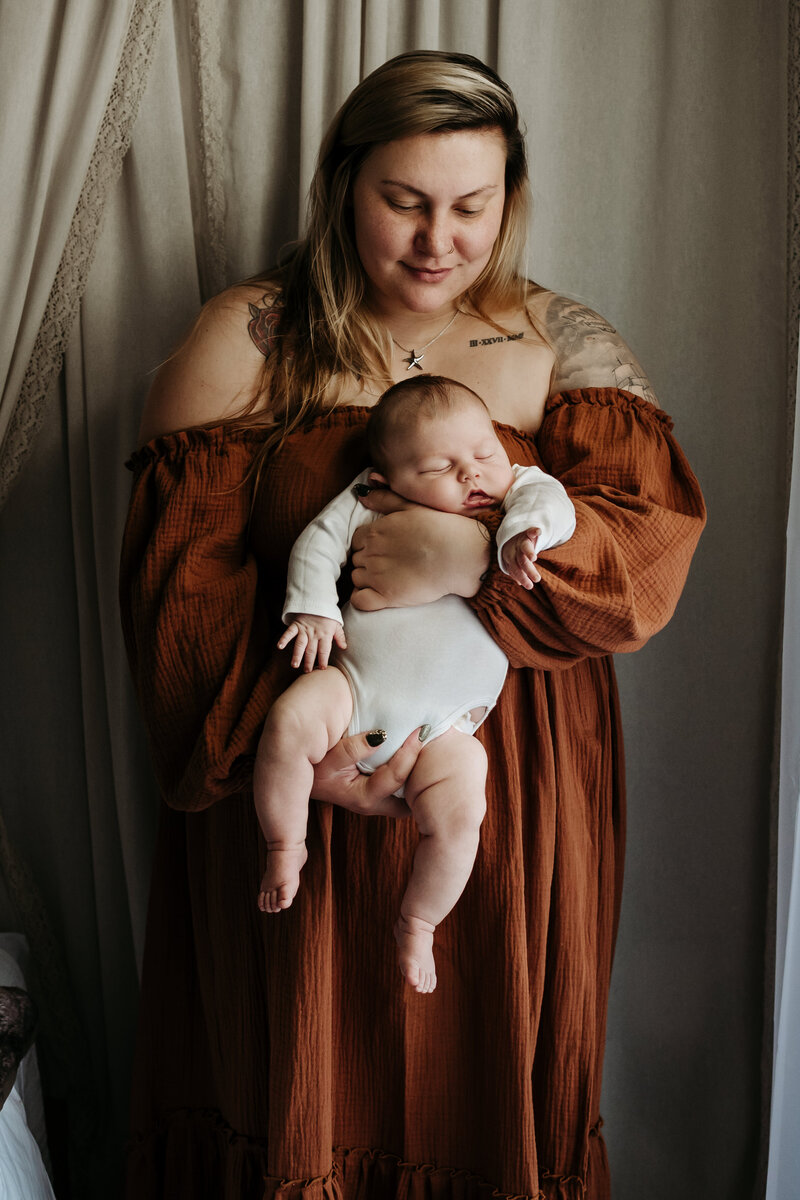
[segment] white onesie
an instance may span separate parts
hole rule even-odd
[[[507,659],[463,598],[451,594],[429,604],[364,612],[348,603],[340,610],[337,585],[355,529],[380,517],[360,504],[352,488],[367,481],[371,471],[366,470],[322,510],[297,539],[290,557],[283,619],[288,625],[296,614],[307,613],[343,622],[348,650],[335,650],[334,662],[348,678],[353,696],[353,714],[347,733],[377,728],[387,731],[386,741],[360,768],[368,773],[389,759],[415,727],[430,725],[429,741],[454,726],[472,734],[496,703],[507,672]],[[533,526],[541,528],[537,552],[565,543],[575,530],[574,508],[562,484],[536,467],[513,466],[514,479],[501,505],[505,514],[497,533],[498,562],[503,570],[501,549],[514,536]],[[480,719],[472,722],[469,713],[481,709]]]

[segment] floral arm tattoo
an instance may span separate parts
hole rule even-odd
[[[617,331],[601,316],[582,304],[563,296],[549,294],[542,308],[536,308],[536,313],[543,325],[557,358],[553,391],[573,390],[585,387],[611,387],[627,390],[658,406],[656,395],[642,367]]]

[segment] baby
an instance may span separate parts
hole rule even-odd
[[[474,864],[485,806],[486,753],[473,734],[497,701],[508,668],[505,656],[461,596],[447,595],[435,602],[407,608],[375,608],[382,600],[365,589],[340,611],[336,585],[355,529],[379,517],[358,503],[369,479],[385,485],[404,499],[438,510],[473,517],[500,507],[505,514],[497,534],[498,563],[520,586],[530,589],[540,577],[534,563],[540,551],[565,543],[575,528],[574,508],[560,482],[535,467],[511,466],[483,400],[467,387],[442,377],[423,375],[392,386],[369,414],[367,433],[373,469],[364,472],[307,526],[292,550],[283,619],[288,626],[277,645],[282,649],[294,640],[292,664],[310,672],[299,677],[271,707],[258,748],[254,778],[255,804],[268,852],[258,903],[263,912],[275,913],[291,905],[306,858],[306,826],[314,766],[347,731],[378,728],[387,732],[380,750],[359,768],[367,772],[390,757],[417,726],[424,744],[404,787],[404,798],[421,834],[395,930],[400,970],[411,987],[426,994],[436,987],[433,932],[461,896]],[[386,803],[386,812],[397,811],[397,800]],[[333,667],[325,669],[334,644]]]

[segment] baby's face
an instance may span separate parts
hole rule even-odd
[[[468,403],[438,417],[425,417],[393,439],[391,461],[388,470],[388,482],[393,491],[405,498],[438,510],[466,515],[475,515],[479,510],[498,506],[513,482],[513,474],[508,457],[496,435],[489,414],[478,404]]]

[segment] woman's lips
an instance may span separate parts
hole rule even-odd
[[[453,268],[440,268],[436,269],[430,268],[416,267],[404,262],[401,265],[416,279],[422,282],[438,282],[446,278],[450,273]]]

